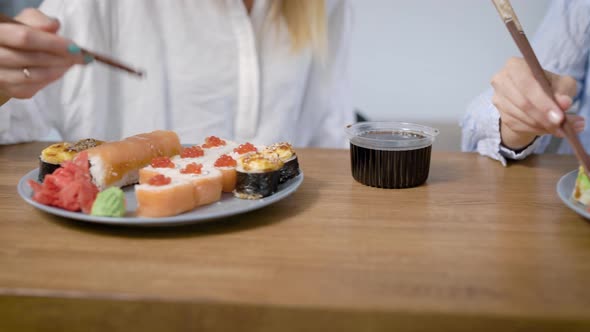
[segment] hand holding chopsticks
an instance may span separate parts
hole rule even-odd
[[[548,78],[546,73],[542,68],[537,58],[509,1],[507,0],[492,0],[510,33],[516,44],[524,57],[524,61],[532,74],[534,81],[538,86],[541,93],[536,96],[536,100],[531,100],[533,103],[542,98],[549,98],[553,110],[545,110],[547,117],[544,121],[550,127],[560,127],[574,151],[576,156],[587,173],[590,169],[590,159],[586,153],[578,137],[570,118],[566,117],[560,109],[567,105],[567,101],[556,98],[554,91]]]
[[[562,112],[571,107],[573,98],[577,92],[577,81],[571,77],[558,75],[547,71],[544,73],[550,81],[554,92],[555,100],[544,92],[541,86],[537,83],[524,59],[513,57],[507,61],[502,70],[495,74],[491,81],[494,91],[492,102],[496,107],[500,114],[501,121],[500,126],[502,141],[504,145],[514,150],[519,150],[533,142],[536,137],[548,134],[552,134],[563,138],[563,132],[560,128],[565,115],[578,133],[584,130],[585,124],[585,119],[577,114],[571,114]]]
[[[45,86],[61,77],[72,66],[76,64],[87,64],[93,61],[101,62],[118,69],[124,70],[134,75],[141,76],[142,72],[109,58],[81,48],[66,39],[56,35],[59,26],[59,22],[46,16],[38,10],[28,9],[18,16],[18,21],[0,13],[0,96],[19,98],[30,98]]]

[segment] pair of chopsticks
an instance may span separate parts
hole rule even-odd
[[[131,67],[109,57],[95,53],[86,49],[82,48],[81,51],[82,55],[92,57],[96,61],[105,64],[114,68],[122,70],[134,75],[141,77],[144,75],[144,72],[140,70],[132,68]],[[0,13],[0,23],[9,23],[21,25],[25,25],[23,23],[19,22],[8,16],[4,15]]]
[[[552,98],[554,102],[558,105],[550,83],[546,76],[544,71],[528,40],[509,0],[492,0],[501,17],[509,31],[516,44],[523,56],[535,79],[541,86],[546,94]],[[570,123],[566,116],[561,127],[575,154],[578,160],[585,170],[586,174],[590,174],[590,159],[579,139],[571,123]]]

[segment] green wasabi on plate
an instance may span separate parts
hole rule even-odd
[[[94,203],[91,210],[91,215],[95,216],[118,217],[124,217],[126,210],[125,198],[124,193],[120,188],[115,187],[111,187],[99,193],[98,194]]]

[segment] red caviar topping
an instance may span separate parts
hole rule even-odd
[[[234,149],[234,153],[235,152],[239,154],[244,154],[250,152],[257,152],[257,151],[256,147],[252,144],[248,142],[247,143],[239,145],[238,147]]]
[[[226,142],[218,137],[214,136],[210,136],[205,139],[205,143],[201,146],[204,148],[209,148],[222,146],[226,145]]]
[[[199,157],[204,156],[204,150],[199,146],[192,146],[194,147],[189,147],[182,149],[181,154],[180,153],[181,158],[195,158]]]
[[[233,167],[237,166],[237,162],[231,157],[228,155],[223,155],[217,159],[214,164],[215,167]]]
[[[151,166],[155,168],[174,168],[175,166],[173,162],[167,157],[163,156],[161,157],[156,157],[152,159]]]
[[[161,174],[159,174],[154,176],[148,180],[148,184],[155,186],[163,186],[171,183],[171,178],[169,177],[167,177]]]
[[[185,168],[180,171],[183,174],[201,174],[202,172],[203,165],[201,164],[193,163],[189,163]]]

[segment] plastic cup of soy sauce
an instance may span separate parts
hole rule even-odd
[[[357,181],[365,185],[380,188],[394,189],[416,187],[425,183],[429,174],[432,145],[439,131],[433,128],[417,124],[398,122],[362,122],[347,126],[346,131],[350,141],[350,149],[352,176]]]

